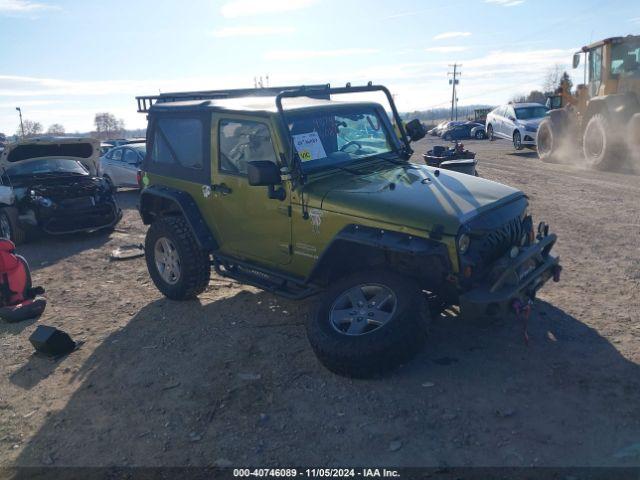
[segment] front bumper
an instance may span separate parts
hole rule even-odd
[[[537,131],[527,131],[523,129],[521,132],[522,145],[531,146],[536,146],[537,144]]]
[[[522,249],[515,258],[510,258],[509,254],[497,261],[491,280],[477,286],[459,296],[461,313],[466,318],[474,318],[486,315],[503,315],[510,312],[514,301],[518,300],[522,302],[534,299],[538,290],[551,278],[557,281],[561,270],[558,257],[551,254],[550,252],[557,239],[556,234],[548,234],[532,245]]]
[[[95,231],[115,226],[122,219],[122,212],[115,200],[98,203],[94,206],[87,208],[65,208],[59,209],[50,215],[44,216],[39,219],[39,226],[46,234],[57,235]]]

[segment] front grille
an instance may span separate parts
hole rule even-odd
[[[493,262],[508,252],[511,247],[515,245],[520,245],[521,240],[526,231],[519,216],[512,219],[500,227],[490,232],[483,235],[475,241],[477,242],[477,252],[483,264],[487,265]]]
[[[63,200],[60,203],[62,207],[73,209],[81,209],[90,208],[95,206],[95,201],[93,197],[87,196],[85,197],[71,198]]]

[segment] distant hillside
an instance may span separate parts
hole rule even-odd
[[[401,117],[405,120],[410,120],[416,118],[426,123],[440,120],[451,119],[451,108],[436,108],[438,109],[433,109],[421,111],[405,112],[401,113]],[[467,118],[474,119],[474,109],[491,108],[491,105],[476,104],[478,105],[458,106],[458,120],[466,120]]]

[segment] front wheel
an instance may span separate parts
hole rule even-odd
[[[583,154],[588,166],[595,169],[601,170],[605,170],[613,167],[620,153],[621,143],[607,117],[601,113],[597,113],[591,117],[586,126],[583,136]]]
[[[307,322],[307,335],[313,349],[321,363],[330,370],[338,374],[355,377],[368,377],[389,371],[412,358],[421,348],[426,337],[426,328],[429,318],[427,303],[423,293],[413,280],[392,272],[380,270],[369,270],[355,273],[332,284],[320,300],[314,315],[310,316]]]
[[[522,150],[523,148],[522,142],[521,135],[519,131],[515,131],[513,134],[513,144],[515,149],[518,150]]]
[[[487,127],[486,133],[489,140],[492,141],[495,139],[494,135],[494,131],[492,126],[490,123]]]
[[[209,254],[198,246],[189,226],[183,217],[175,216],[167,216],[154,221],[148,230],[145,241],[145,257],[149,273],[154,283],[160,292],[167,297],[174,300],[184,300],[194,298],[205,290],[210,280],[210,267]]]
[[[18,218],[17,211],[13,210],[10,208],[4,208],[0,210],[0,238],[12,241],[16,246],[22,244],[26,239],[25,231],[18,225]]]
[[[481,140],[485,138],[485,133],[482,131],[477,131],[475,134],[475,138],[479,140]]]

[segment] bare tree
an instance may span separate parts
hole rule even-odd
[[[41,134],[43,130],[41,123],[27,119],[23,120],[24,133],[24,137],[27,138],[36,136]],[[21,137],[22,135],[22,129],[19,124],[16,132],[16,136]]]
[[[94,123],[95,123],[97,137],[101,139],[106,139],[115,136],[119,136],[123,133],[125,126],[123,119],[118,119],[112,114],[108,112],[102,112],[95,115]]]
[[[552,94],[560,84],[563,72],[562,65],[556,64],[548,70],[544,80],[543,85],[544,92],[548,94]]]
[[[65,135],[65,129],[61,124],[55,123],[48,128],[47,133],[48,135],[57,136],[61,136]]]

